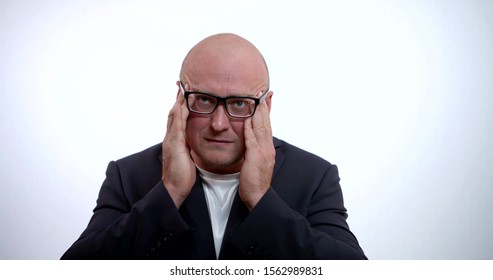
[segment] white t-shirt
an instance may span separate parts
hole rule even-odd
[[[207,204],[212,227],[216,256],[218,258],[226,226],[234,198],[238,188],[239,182],[239,177],[240,173],[229,174],[223,175],[211,173],[197,167],[203,183],[203,187]]]

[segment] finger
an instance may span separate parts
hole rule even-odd
[[[266,119],[265,117],[266,123],[266,125],[268,133],[268,137],[269,137],[268,141],[271,142],[272,142],[272,139],[273,135],[271,122],[270,115],[270,110],[266,103],[265,106],[265,113]]]
[[[176,102],[170,111],[169,110],[168,116],[166,130],[168,133],[170,130],[173,122],[175,111],[174,113],[176,105]]]
[[[179,102],[181,109],[180,107],[181,114],[181,118],[183,129],[183,131],[186,127],[187,120],[189,115],[189,112],[187,103],[183,94],[180,94],[180,95],[177,100]]]
[[[266,102],[264,102],[261,106],[262,117],[263,125],[265,129],[266,135],[270,137],[272,136],[272,130],[270,116],[270,111],[268,107]]]
[[[167,126],[167,133],[165,138],[177,140],[181,140],[184,139],[184,132],[186,125],[186,117],[189,115],[183,113],[188,111],[185,104],[185,110],[184,110],[183,97],[177,99],[173,107],[169,113],[168,117]],[[182,116],[185,115],[185,118]]]
[[[253,129],[257,139],[262,142],[267,142],[272,141],[272,133],[270,121],[269,112],[267,105],[263,103],[258,106],[257,111],[252,118],[253,125]]]
[[[179,99],[183,94],[181,93],[181,89],[178,89],[178,90],[175,101],[172,108],[169,112],[168,114],[167,127],[167,132],[169,132],[170,131],[173,124],[173,120],[175,119],[177,103],[178,104],[180,103]],[[178,81],[177,84],[178,85],[179,85]]]
[[[255,143],[257,143],[257,139],[253,129],[253,122],[252,118],[249,118],[245,120],[244,125],[244,136],[246,149],[248,150],[254,147]]]

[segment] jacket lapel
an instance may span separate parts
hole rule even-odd
[[[192,231],[191,235],[194,245],[196,253],[198,259],[216,259],[213,237],[208,208],[206,202],[201,179],[200,178],[197,171],[196,181],[189,195],[180,209],[183,218],[190,227]]]
[[[236,230],[241,224],[248,215],[249,213],[248,209],[239,196],[239,193],[237,192],[230,212],[222,243],[220,255],[219,259],[228,258],[238,258],[238,256],[230,256],[229,248],[225,248],[227,245],[227,241],[231,235],[233,235]],[[278,148],[282,146],[282,142],[276,138],[273,138],[274,144],[276,151],[276,160],[272,179],[272,183],[271,187],[273,187],[274,179],[283,163],[286,156]]]
[[[285,155],[282,151],[281,147],[283,142],[280,140],[274,137],[273,136],[273,141],[276,152],[275,163],[271,184],[271,187],[274,187],[274,182],[280,169],[283,164],[285,159]]]

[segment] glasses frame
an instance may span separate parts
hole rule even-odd
[[[197,114],[205,115],[209,115],[215,112],[220,103],[223,103],[225,110],[231,117],[240,118],[250,118],[255,114],[257,106],[261,103],[267,98],[267,94],[270,90],[268,88],[261,96],[257,98],[248,96],[234,96],[222,97],[209,93],[194,91],[185,91],[185,87],[181,81],[179,81],[181,91],[184,96],[187,103],[187,107],[189,111]],[[226,103],[228,99],[233,99],[235,98],[243,98],[252,100],[255,102],[255,106],[251,115],[245,116],[240,116],[232,114],[228,109],[227,103]],[[192,109],[189,104],[188,97],[191,94],[200,94],[209,96],[215,98],[217,102],[215,106],[211,112],[199,112]]]

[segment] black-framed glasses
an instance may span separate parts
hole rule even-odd
[[[240,118],[247,118],[253,116],[258,105],[264,101],[267,97],[268,89],[258,98],[243,96],[235,96],[221,97],[208,93],[189,91],[185,91],[183,83],[180,80],[180,88],[185,97],[189,111],[199,114],[212,114],[216,109],[220,103],[223,103],[228,114],[233,117]]]

